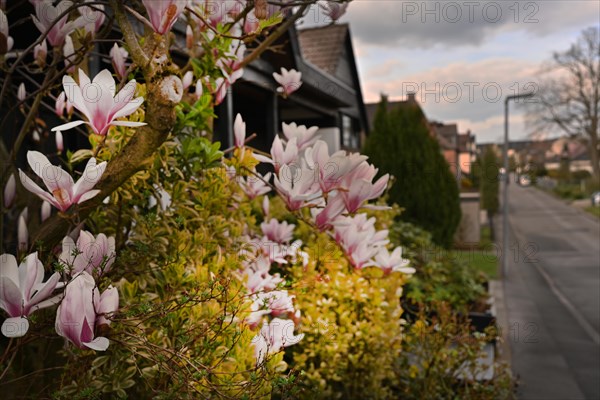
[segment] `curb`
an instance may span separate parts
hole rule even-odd
[[[566,205],[581,215],[584,215],[588,219],[596,223],[600,223],[600,219],[594,216],[578,207],[574,206],[568,201],[559,197],[558,197],[551,193],[534,185],[529,187],[535,188],[539,192],[552,199]]]

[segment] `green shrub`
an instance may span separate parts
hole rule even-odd
[[[457,182],[441,152],[438,142],[430,134],[426,119],[418,104],[405,103],[389,111],[385,98],[379,105],[372,130],[365,145],[364,153],[370,157],[370,161],[380,169],[380,174],[389,173],[396,178],[389,190],[389,201],[404,208],[401,219],[416,224],[431,232],[434,242],[447,247],[451,245],[460,220],[461,214]]]

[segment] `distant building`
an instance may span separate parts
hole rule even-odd
[[[472,163],[475,161],[477,148],[476,149],[475,136],[469,131],[463,135],[459,133],[457,124],[453,123],[447,124],[441,122],[428,120],[427,122],[431,136],[435,138],[439,143],[442,154],[450,166],[452,172],[460,182],[461,175],[470,174]],[[388,102],[388,111],[411,103],[420,107],[417,101],[414,93],[409,93],[406,100]],[[370,129],[372,129],[375,115],[379,103],[367,103],[366,108]]]
[[[539,140],[513,141],[509,143],[509,156],[513,156],[518,166],[524,167],[528,165],[533,165],[539,167],[543,167],[547,170],[558,170],[560,167],[561,158],[567,157],[569,161],[571,171],[576,171],[585,170],[591,173],[593,172],[587,144],[580,139],[562,137],[553,139]],[[478,149],[481,149],[483,145],[477,145]]]

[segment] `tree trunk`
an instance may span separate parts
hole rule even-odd
[[[598,138],[596,130],[595,130],[588,135],[590,140],[589,143],[589,147],[590,159],[592,166],[593,177],[596,184],[600,183],[600,164],[598,148]]]

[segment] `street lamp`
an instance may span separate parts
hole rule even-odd
[[[504,175],[503,206],[503,234],[502,247],[503,245],[502,254],[502,270],[501,272],[503,280],[506,276],[508,267],[508,195],[509,173],[509,162],[508,158],[509,138],[509,101],[517,99],[530,97],[534,95],[534,93],[524,93],[522,94],[510,95],[506,97],[504,102],[505,112],[505,129],[503,153]]]

